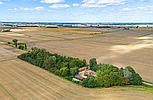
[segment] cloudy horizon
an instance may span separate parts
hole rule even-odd
[[[0,21],[8,21],[21,22],[19,21],[26,22],[153,22],[153,1],[151,0],[0,0],[0,7],[1,11],[0,16]]]

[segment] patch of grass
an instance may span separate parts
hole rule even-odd
[[[123,90],[134,90],[141,91],[153,94],[153,87],[149,86],[137,86],[129,85],[131,86],[118,87],[112,87],[116,89],[117,88]]]

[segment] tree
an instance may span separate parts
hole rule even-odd
[[[130,79],[130,81],[129,81],[131,85],[142,85],[142,79],[138,73],[133,73]]]
[[[59,72],[60,72],[60,75],[64,77],[66,77],[68,75],[68,71],[67,67],[62,67]]]
[[[54,56],[49,56],[51,57],[47,57],[44,61],[43,67],[47,70],[48,70],[55,67],[56,65],[56,57]]]
[[[83,59],[83,63],[85,67],[87,63],[85,59]]]
[[[24,49],[27,50],[27,44],[25,43],[24,45]]]
[[[18,48],[19,49],[24,50],[24,46],[23,45],[19,45]]]
[[[79,68],[77,67],[73,67],[75,68],[70,68],[70,72],[72,76],[73,74],[73,76],[79,72]]]
[[[12,41],[14,44],[17,49],[18,42],[17,44],[18,40],[17,39],[13,39]]]
[[[68,62],[67,71],[67,75],[70,76],[71,75],[70,68],[70,64]]]
[[[123,72],[124,77],[126,78],[130,78],[132,76],[132,72],[128,70],[130,69],[126,68],[122,70]]]
[[[97,87],[104,87],[117,86],[124,85],[128,84],[128,79],[124,78],[123,73],[122,75],[121,69],[118,68],[112,65],[108,64],[99,64],[98,66],[97,64],[96,70],[96,72],[97,70],[95,79],[96,81]]]
[[[89,60],[89,64],[90,68],[88,69],[94,69],[95,66],[96,68],[97,63],[96,58],[93,58]]]
[[[95,80],[95,77],[91,77],[84,79],[81,84],[81,85],[85,87],[92,88],[96,87],[97,84]]]
[[[124,68],[129,70],[127,71],[133,72],[131,73],[135,73],[135,71],[131,66],[128,66]]]

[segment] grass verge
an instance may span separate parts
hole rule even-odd
[[[143,86],[145,85],[141,86],[137,86],[129,85],[131,86],[118,87],[112,87],[116,89],[127,90],[133,90],[145,92],[153,94],[153,87],[149,86]]]

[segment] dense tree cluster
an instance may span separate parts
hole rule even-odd
[[[8,42],[8,44],[16,48],[23,50],[27,50],[27,44],[25,43],[18,43],[18,40],[17,39],[13,39],[12,42]]]
[[[77,58],[68,57],[59,55],[54,53],[51,53],[47,51],[44,49],[33,48],[27,53],[25,53],[17,57],[32,64],[49,71],[59,76],[63,77],[72,81],[73,76],[79,73],[79,68],[86,66],[89,66],[90,69],[95,71],[96,72],[96,76],[90,76],[87,78],[86,78],[79,82],[82,86],[91,88],[98,87],[108,87],[115,86],[132,85],[141,85],[142,83],[142,79],[139,74],[135,72],[135,70],[131,67],[129,66],[125,68],[119,68],[115,66],[108,64],[97,64],[96,58],[92,58],[89,62],[89,65],[87,65],[86,60],[81,60]]]
[[[28,62],[34,65],[38,66],[55,74],[63,77],[66,78],[70,79],[71,78],[77,73],[78,73],[80,67],[86,66],[86,62],[85,60],[81,60],[77,58],[68,57],[59,55],[57,54],[51,53],[47,51],[44,49],[32,48],[32,50],[27,53],[21,54],[23,55],[18,56],[19,58]]]
[[[119,68],[109,64],[99,64],[94,67],[97,75],[96,77],[91,77],[84,79],[82,83],[81,84],[85,87],[93,88],[96,87],[107,87],[116,86],[133,85],[142,85],[142,79],[139,74],[135,72],[133,68],[129,66],[123,69],[124,68]]]

